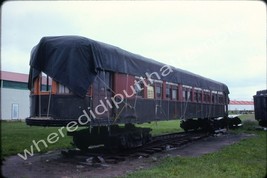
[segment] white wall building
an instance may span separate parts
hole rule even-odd
[[[11,72],[1,71],[0,76],[1,83],[1,87],[0,94],[1,98],[0,119],[3,120],[20,119],[24,119],[29,116],[30,112],[30,108],[29,97],[30,92],[27,87],[28,77],[28,75],[26,74],[15,73]]]
[[[242,112],[246,113],[253,112],[254,110],[254,102],[252,101],[241,101],[234,100],[230,101],[230,102],[228,106],[228,110],[233,112],[244,113]]]

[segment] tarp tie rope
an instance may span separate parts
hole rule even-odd
[[[48,118],[50,110],[51,99],[52,89],[52,84],[50,90],[49,94],[48,105],[47,114],[47,118]]]

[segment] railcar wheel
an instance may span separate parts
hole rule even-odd
[[[73,136],[73,141],[76,147],[82,151],[87,151],[89,147],[89,144],[87,144],[80,139],[79,137],[75,136]]]
[[[90,130],[89,129],[85,129],[70,133],[67,135],[73,136],[73,142],[76,147],[83,151],[88,151],[90,145],[91,146],[100,145],[104,145],[106,149],[110,150],[115,149],[124,149],[135,148],[143,145],[147,143],[151,140],[150,128],[142,128],[136,127],[133,125],[129,124],[124,127],[120,127],[116,125],[111,127],[108,131],[108,127],[101,126],[99,127],[95,127]]]
[[[242,122],[240,118],[239,117],[236,117],[232,118],[228,118],[228,124],[229,128],[234,129],[232,128],[237,128]]]
[[[73,142],[76,147],[82,151],[87,151],[90,145],[90,143],[88,143],[88,140],[87,142],[89,134],[87,134],[86,130],[83,130],[83,132],[78,132],[73,135]]]
[[[259,125],[263,127],[267,127],[267,121],[265,120],[260,120],[259,123]]]

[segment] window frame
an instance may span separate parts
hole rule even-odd
[[[186,85],[182,85],[182,101],[185,102],[193,102],[193,95],[192,97],[193,93],[193,87]]]
[[[155,89],[153,85],[148,85],[147,88],[147,99],[155,99]]]
[[[202,93],[203,93],[201,88],[194,88],[194,102],[198,103],[202,103]]]
[[[211,97],[210,99],[211,95],[210,97],[211,93],[210,92],[212,91],[205,89],[203,91],[203,103],[208,103],[206,104],[211,103]]]
[[[163,82],[161,81],[155,81],[153,82],[154,84],[154,89],[155,93],[154,91],[155,94],[154,99],[161,100],[163,99]],[[159,88],[160,90],[159,89],[160,93],[158,93],[157,89]],[[157,95],[159,94],[160,96]]]

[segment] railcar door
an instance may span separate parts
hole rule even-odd
[[[112,91],[112,74],[111,72],[103,71],[99,71],[98,75],[97,76],[93,85],[93,104],[92,108],[95,114],[97,119],[110,119],[112,115],[113,108],[111,104]]]

